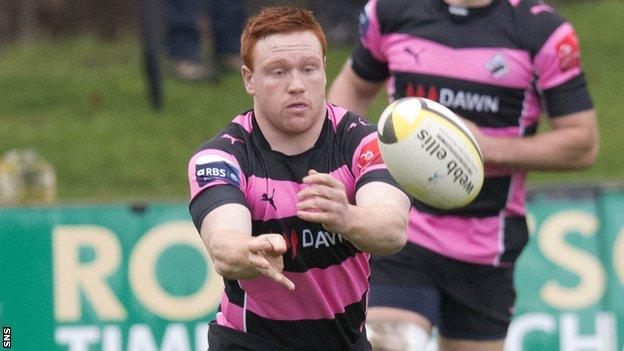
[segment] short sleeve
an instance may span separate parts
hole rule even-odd
[[[373,181],[381,181],[399,187],[388,171],[383,161],[379,147],[376,127],[368,123],[361,118],[349,112],[346,117],[341,120],[342,140],[345,159],[348,160],[350,170],[354,177],[356,191],[363,185]]]
[[[587,87],[586,81],[581,68],[579,39],[576,32],[570,23],[564,22],[553,31],[534,58],[534,68],[537,78],[536,84],[538,89],[543,92],[544,99],[549,116],[556,117],[590,109],[593,105]]]
[[[188,178],[190,189],[190,195],[191,201],[189,207],[194,222],[198,229],[201,227],[201,222],[206,215],[213,209],[223,204],[230,203],[238,203],[245,204],[244,190],[246,187],[246,179],[240,165],[235,156],[223,150],[209,148],[201,150],[194,155],[189,162],[188,169]]]
[[[359,41],[351,56],[351,66],[356,73],[361,77],[370,81],[384,81],[389,75],[387,60],[382,50],[381,45],[382,38],[380,25],[376,11],[377,0],[370,0],[366,5],[360,15],[359,20]]]

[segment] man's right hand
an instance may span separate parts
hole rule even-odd
[[[284,266],[282,255],[287,251],[287,244],[284,238],[279,234],[263,234],[252,239],[248,244],[249,254],[249,262],[263,275],[268,277],[292,291],[295,287],[294,283],[290,280],[282,273]]]

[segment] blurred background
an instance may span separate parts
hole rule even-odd
[[[244,91],[239,72],[232,69],[233,57],[220,49],[212,4],[197,11],[200,47],[185,67],[170,51],[167,3],[162,0],[0,0],[0,204],[0,325],[9,327],[13,349],[106,350],[178,350],[205,349],[205,323],[213,317],[221,289],[185,209],[188,196],[186,166],[193,151],[235,116],[251,107],[251,99]],[[509,350],[624,350],[624,187],[624,118],[624,68],[624,0],[560,0],[551,2],[576,28],[580,38],[583,65],[598,114],[602,148],[595,166],[585,172],[531,174],[531,242],[520,260],[517,276],[519,295],[516,321],[510,333]],[[333,80],[357,40],[357,19],[364,0],[327,1],[315,0],[269,1],[240,1],[245,17],[270,4],[287,3],[312,8],[326,30],[331,47],[327,58],[328,84]],[[387,102],[381,93],[367,117],[374,122]],[[226,14],[236,2],[225,2]]]

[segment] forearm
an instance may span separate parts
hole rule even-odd
[[[343,107],[361,116],[365,115],[370,105],[378,93],[384,82],[369,82],[359,77],[351,68],[348,62],[343,68],[330,87],[327,99],[329,102],[341,107]]]
[[[341,233],[360,250],[374,254],[390,254],[399,251],[405,244],[407,239],[406,232],[408,220],[408,212],[394,203],[379,203],[374,206],[364,207],[350,206],[349,211],[349,227],[345,232]]]
[[[212,233],[212,235],[203,235],[204,242],[212,259],[216,272],[222,276],[229,279],[247,279],[254,278],[260,275],[259,271],[253,266],[249,260],[249,254],[248,243],[253,238],[249,235],[233,230],[221,230],[218,232]]]
[[[592,165],[595,159],[598,148],[598,143],[590,138],[586,132],[574,129],[557,129],[528,137],[486,137],[480,144],[483,154],[485,164],[503,167],[515,170],[534,171],[559,171],[584,169]]]

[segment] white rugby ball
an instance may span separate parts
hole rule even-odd
[[[457,115],[443,105],[429,99],[414,97],[406,97],[393,102],[383,111],[378,123],[378,136],[381,154],[390,173],[401,186],[418,200],[428,205],[441,209],[450,209],[462,207],[473,201],[480,191],[484,180],[484,169],[482,155],[476,140],[468,128]]]

